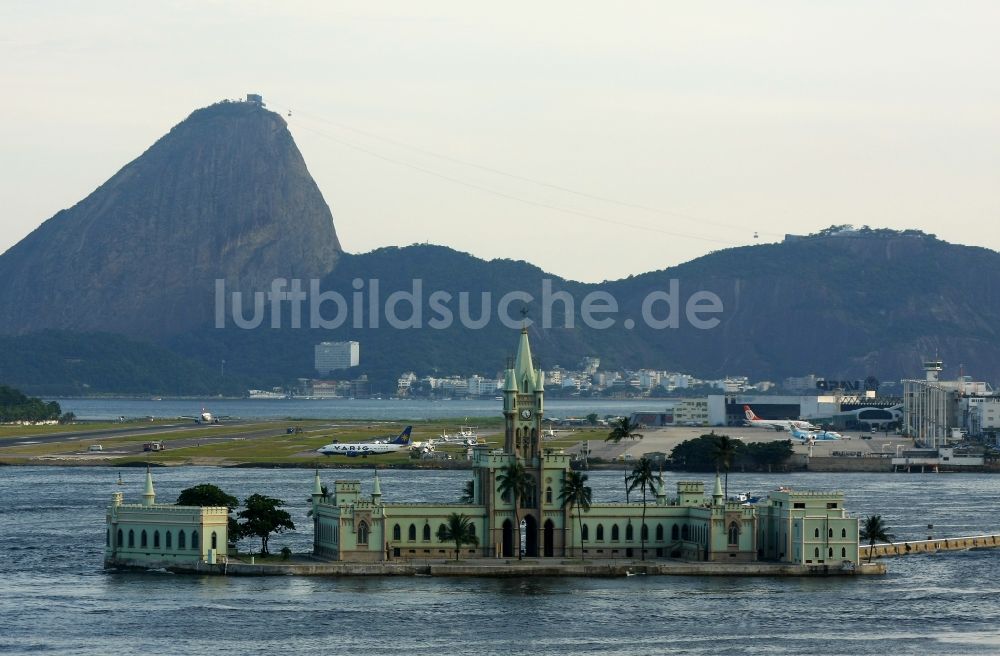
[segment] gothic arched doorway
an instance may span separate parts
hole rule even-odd
[[[554,525],[551,519],[545,521],[543,532],[543,553],[545,557],[554,557]]]
[[[525,517],[525,557],[538,557],[538,526],[537,521],[532,514]]]
[[[502,529],[502,533],[501,556],[507,558],[514,557],[513,551],[514,533],[512,522],[508,519],[503,522]]]

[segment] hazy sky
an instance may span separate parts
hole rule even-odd
[[[25,2],[0,1],[0,174],[0,251],[6,250],[51,215],[83,198],[195,109],[223,98],[259,91],[271,108],[282,111],[331,210],[343,246],[351,252],[429,240],[488,258],[526,259],[555,274],[591,282],[662,268],[723,247],[777,240],[786,232],[805,233],[836,223],[924,229],[950,241],[1000,247],[1000,2],[567,2],[563,3],[377,2]]]

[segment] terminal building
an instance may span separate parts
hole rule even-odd
[[[944,363],[937,358],[924,361],[925,379],[903,380],[903,432],[925,448],[935,449],[962,441],[968,435],[982,436],[991,435],[995,438],[1000,425],[1000,400],[988,383],[973,381],[971,377],[961,375],[957,380],[945,381],[939,379]]]

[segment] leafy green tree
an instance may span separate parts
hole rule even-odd
[[[736,454],[738,441],[731,438],[725,435],[716,435],[713,451],[715,462],[717,475],[722,468],[725,476],[725,497],[728,501],[728,475],[734,458]]]
[[[181,491],[175,505],[205,507],[226,507],[230,513],[240,506],[237,498],[226,493],[217,486],[210,484],[200,484]],[[236,544],[241,536],[241,528],[233,517],[228,516],[228,544]]]
[[[638,488],[642,493],[642,524],[640,528],[640,537],[641,545],[640,558],[644,560],[646,535],[646,525],[647,491],[656,494],[659,477],[652,469],[652,461],[644,457],[639,460],[628,479],[629,492]]]
[[[235,509],[240,505],[237,498],[226,493],[218,487],[212,484],[200,484],[195,486],[182,490],[177,499],[176,505],[207,507],[226,507],[230,509]]]
[[[793,455],[793,447],[790,440],[762,442],[752,443],[744,446],[740,442],[738,452],[745,452],[746,457],[754,468],[769,471],[773,467],[782,465],[787,459]]]
[[[626,439],[634,440],[643,438],[643,435],[636,432],[639,427],[639,423],[633,423],[628,416],[617,418],[612,425],[612,429],[605,441],[610,441],[617,444]]]
[[[508,498],[513,502],[514,516],[518,534],[517,551],[519,560],[522,559],[521,547],[522,533],[520,523],[519,509],[521,500],[532,495],[535,482],[533,476],[528,473],[520,461],[515,461],[502,468],[497,476],[498,490],[503,498]]]
[[[596,426],[598,422],[599,417],[597,413],[589,413],[586,417],[587,422],[591,426]]]
[[[240,525],[240,535],[246,537],[259,537],[261,541],[261,555],[268,555],[268,542],[272,533],[281,533],[287,530],[295,530],[295,526],[288,512],[280,509],[285,504],[282,500],[259,494],[253,494],[244,500],[245,509],[238,513],[238,517],[244,521]]]
[[[578,514],[578,523],[580,534],[581,557],[585,559],[582,546],[582,512],[590,510],[592,495],[592,489],[586,485],[588,475],[577,471],[569,471],[566,475],[559,496],[562,509],[575,507]]]
[[[861,526],[860,535],[861,541],[869,541],[869,553],[868,562],[871,562],[874,544],[878,541],[891,543],[895,536],[888,532],[889,528],[883,521],[880,515],[870,515],[866,517]]]
[[[461,547],[466,544],[478,546],[479,542],[478,538],[475,533],[473,524],[470,519],[463,514],[455,513],[451,513],[448,517],[446,523],[441,525],[437,532],[437,539],[441,542],[453,542],[455,545],[455,559],[458,561]]]
[[[462,495],[460,498],[460,503],[473,504],[475,496],[474,491],[474,481],[470,480],[464,482]]]

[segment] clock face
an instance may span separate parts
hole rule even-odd
[[[530,419],[531,415],[531,411],[529,409],[525,409],[520,412],[522,419]]]

